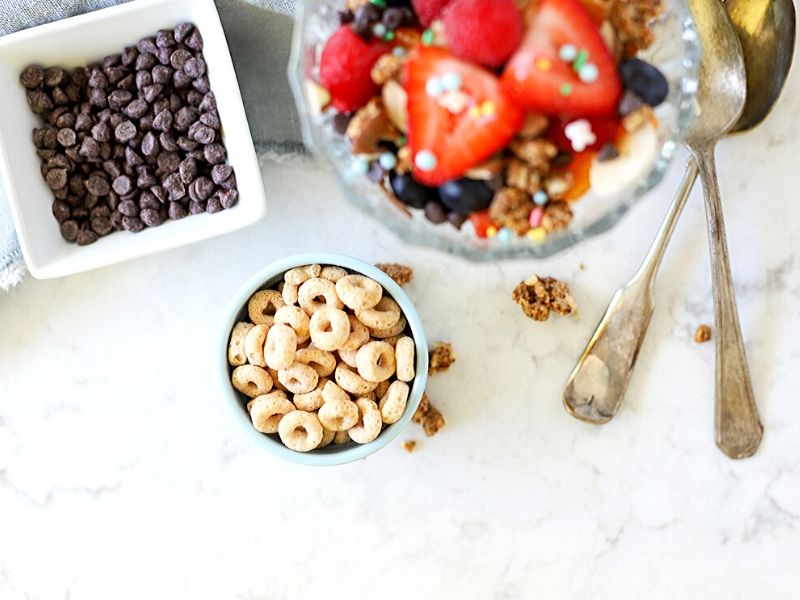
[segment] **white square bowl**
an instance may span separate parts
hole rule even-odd
[[[265,192],[235,73],[223,29],[213,0],[135,0],[128,3],[30,29],[0,38],[0,171],[24,258],[32,275],[37,278],[53,278],[85,271],[224,234],[254,223],[266,215]],[[188,20],[196,25],[204,40],[204,52],[211,88],[215,94],[222,127],[222,139],[235,172],[240,196],[236,206],[218,213],[194,215],[137,233],[118,231],[102,238],[92,245],[82,247],[62,239],[59,225],[52,214],[53,196],[40,174],[40,162],[31,139],[32,128],[41,126],[41,120],[28,107],[25,90],[19,82],[20,72],[30,64],[71,67],[82,66],[116,53],[161,29],[169,29]]]

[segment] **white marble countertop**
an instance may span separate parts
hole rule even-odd
[[[796,594],[795,556],[800,540],[800,475],[799,317],[800,261],[796,243],[800,204],[794,196],[799,145],[800,90],[796,71],[775,114],[759,131],[721,144],[718,156],[741,319],[766,436],[756,457],[733,463],[713,445],[713,344],[697,345],[692,339],[696,325],[713,322],[702,198],[696,189],[665,259],[657,290],[657,309],[622,411],[614,421],[599,429],[577,422],[562,409],[562,385],[615,288],[631,275],[649,244],[681,174],[680,157],[665,183],[611,232],[546,261],[474,265],[433,252],[409,248],[345,203],[331,175],[310,166],[265,165],[264,174],[272,204],[269,220],[240,233],[65,280],[25,282],[0,300],[0,599],[176,599],[413,598],[564,598],[789,597]],[[417,279],[408,289],[424,318],[430,339],[452,340],[459,360],[450,372],[431,379],[428,391],[447,416],[448,427],[429,440],[413,425],[390,447],[363,462],[339,468],[309,469],[277,461],[243,435],[210,381],[211,356],[221,312],[231,294],[249,274],[278,257],[306,250],[338,251],[372,261],[399,261],[415,266]],[[577,317],[534,324],[509,300],[512,286],[534,272],[568,280],[581,311]],[[408,438],[420,442],[412,455],[400,446]]]

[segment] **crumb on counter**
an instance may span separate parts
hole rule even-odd
[[[694,336],[694,341],[697,343],[705,343],[711,340],[712,336],[712,330],[710,326],[706,324],[702,324],[697,327]]]
[[[431,403],[426,392],[423,396],[419,406],[412,418],[413,422],[421,425],[426,436],[430,437],[437,433],[445,426],[446,422],[441,412]]]
[[[414,277],[414,271],[408,266],[396,263],[377,263],[375,266],[385,273],[399,285],[402,286],[412,281]]]
[[[403,447],[408,453],[412,453],[416,450],[417,442],[413,440],[408,440],[403,442]]]
[[[456,360],[451,344],[444,342],[436,342],[429,352],[429,366],[428,373],[430,375],[448,370]]]
[[[517,285],[512,294],[513,300],[520,305],[526,316],[537,321],[544,321],[549,318],[551,311],[563,316],[567,316],[573,313],[576,307],[570,293],[568,285],[554,278],[533,276]]]

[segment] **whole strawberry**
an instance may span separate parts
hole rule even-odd
[[[492,68],[500,67],[507,61],[520,45],[523,33],[523,24],[521,14],[513,0],[452,0],[443,12],[443,19],[448,47],[455,56]]]

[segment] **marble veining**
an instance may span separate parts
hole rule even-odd
[[[598,429],[570,418],[560,404],[561,387],[612,293],[637,268],[681,176],[682,153],[664,184],[609,233],[547,260],[475,265],[431,251],[407,247],[346,203],[331,174],[309,163],[263,166],[272,209],[267,221],[236,234],[91,273],[54,281],[27,280],[0,300],[0,599],[283,599],[332,597],[431,598],[779,598],[796,596],[794,551],[800,541],[800,405],[796,400],[798,386],[800,261],[796,242],[800,211],[793,190],[800,145],[798,76],[794,72],[775,114],[758,131],[721,143],[718,160],[742,324],[766,436],[755,458],[732,463],[713,446],[713,345],[692,342],[695,326],[713,321],[703,205],[696,189],[666,257],[657,286],[657,309],[625,402],[615,421]],[[431,379],[429,392],[445,413],[449,426],[432,440],[413,427],[373,458],[338,469],[306,469],[277,461],[248,442],[209,381],[214,339],[227,298],[249,274],[280,256],[307,250],[339,251],[373,261],[401,261],[416,267],[417,280],[409,286],[432,340],[452,340],[459,358],[451,372]],[[580,311],[576,317],[533,324],[509,299],[514,283],[534,273],[560,277],[570,282]],[[400,445],[408,438],[420,442],[411,456]]]

